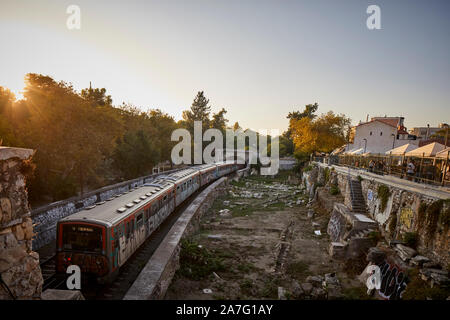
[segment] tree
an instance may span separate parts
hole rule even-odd
[[[317,110],[319,105],[317,104],[319,103],[313,103],[315,104],[310,104],[306,105],[304,110],[303,112],[297,111],[289,112],[287,118],[291,120],[292,119],[300,120],[301,119],[305,117],[309,118],[313,120],[316,116],[315,113]]]
[[[342,146],[346,141],[346,131],[351,121],[351,120],[343,115],[335,115],[331,110],[327,113],[322,115],[314,120],[309,117],[303,117],[300,119],[291,119],[291,126],[292,130],[291,135],[295,145],[296,152],[306,153],[321,152],[330,152],[336,148]]]
[[[185,123],[187,129],[193,134],[194,125],[194,121],[202,121],[202,130],[204,131],[210,127],[210,121],[209,116],[211,108],[209,105],[209,99],[206,99],[203,91],[199,91],[196,96],[191,106],[190,110],[186,110],[182,112],[182,117]]]
[[[112,104],[112,99],[110,95],[106,95],[106,89],[104,88],[99,89],[99,88],[92,89],[92,87],[88,87],[90,88],[83,89],[81,92],[81,97],[85,99],[86,101],[90,102],[92,106],[111,106]]]
[[[73,90],[72,85],[62,82],[56,82],[51,77],[35,74],[28,74],[26,78],[26,85],[24,95],[30,114],[27,124],[27,130],[22,132],[24,141],[27,146],[37,150],[34,158],[37,163],[36,177],[39,181],[33,181],[39,185],[40,192],[44,191],[51,195],[54,201],[72,195],[77,187],[82,194],[86,183],[89,179],[95,180],[95,170],[105,157],[111,153],[114,147],[116,138],[120,135],[121,125],[117,118],[107,109],[103,107],[92,109],[89,103]],[[63,187],[66,180],[67,189]]]
[[[14,133],[13,126],[13,106],[15,102],[15,97],[13,93],[8,89],[0,86],[0,145],[17,145],[17,140]]]
[[[225,131],[228,120],[224,117],[227,112],[223,107],[220,111],[212,115],[211,128],[214,128],[222,131],[223,132]]]
[[[124,137],[117,140],[117,147],[113,154],[113,159],[115,167],[122,172],[124,178],[129,179],[144,175],[151,173],[152,168],[157,162],[159,158],[159,151],[152,140],[144,130],[138,130],[125,133]]]

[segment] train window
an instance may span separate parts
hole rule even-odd
[[[102,232],[101,228],[97,227],[89,226],[88,227],[81,225],[63,225],[63,247],[64,249],[94,252],[101,252],[101,248],[103,241]]]
[[[131,232],[130,226],[130,222],[128,221],[126,224],[126,238],[129,239]]]
[[[167,195],[165,195],[163,199],[163,202],[166,203],[167,199]]]

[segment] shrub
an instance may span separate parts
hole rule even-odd
[[[226,268],[223,262],[223,259],[215,255],[211,252],[205,248],[199,247],[197,243],[190,240],[182,240],[181,244],[180,261],[180,267],[179,272],[184,276],[191,279],[195,280],[199,280],[209,275],[214,271],[225,271]]]
[[[380,185],[377,190],[378,196],[380,200],[381,206],[381,211],[384,212],[386,208],[388,200],[390,196],[391,195],[390,190],[386,185]]]
[[[337,185],[332,185],[330,188],[330,194],[333,195],[337,195],[341,192],[340,191]]]
[[[313,165],[310,165],[306,166],[303,170],[303,172],[307,172],[311,171],[313,167],[311,166]]]
[[[325,168],[324,171],[324,180],[326,184],[329,180],[330,176],[330,170],[329,168]]]
[[[426,214],[425,222],[426,224],[426,230],[427,240],[431,240],[434,236],[437,229],[437,224],[439,220],[441,211],[443,206],[443,200],[439,200],[434,202],[427,207]]]
[[[372,240],[375,246],[382,238],[382,237],[379,231],[372,231],[368,234],[368,238]]]
[[[408,246],[414,248],[416,248],[418,243],[418,237],[417,233],[413,232],[405,232],[407,233],[403,234],[403,242]]]
[[[357,179],[360,183],[363,179],[359,174],[357,177]]]
[[[412,269],[408,274],[409,282],[405,290],[402,295],[402,300],[425,300],[429,298],[433,300],[446,300],[450,293],[450,288],[441,288],[435,285],[432,289],[425,281],[423,281],[420,277],[417,269]]]
[[[391,219],[389,223],[389,232],[391,236],[393,236],[395,232],[397,224],[397,216],[398,215],[394,214]]]

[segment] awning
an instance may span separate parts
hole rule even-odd
[[[448,157],[450,151],[450,147],[448,148],[447,148],[437,153],[436,152],[436,157],[441,158],[447,158],[447,155]]]
[[[408,144],[403,145],[390,150],[385,153],[387,155],[402,155],[406,153],[414,150],[418,148],[418,147],[408,143]]]
[[[410,156],[417,157],[423,157],[421,156],[430,157],[435,156],[437,153],[445,149],[445,145],[435,142],[429,144],[411,151],[408,152],[404,155],[410,157]]]

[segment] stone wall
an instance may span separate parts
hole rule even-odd
[[[25,179],[23,172],[29,168],[29,160],[34,151],[27,149],[0,147],[0,299],[39,299],[41,294],[43,281],[39,263],[39,255],[32,251],[33,226],[29,208]]]
[[[405,233],[415,233],[418,238],[418,252],[447,267],[450,265],[448,240],[450,236],[449,227],[450,201],[450,192],[442,188],[424,185],[388,176],[375,175],[361,170],[357,170],[323,164],[315,163],[313,169],[303,174],[303,180],[309,192],[318,184],[323,183],[322,178],[324,170],[330,170],[330,176],[329,181],[335,180],[344,198],[344,204],[349,207],[350,201],[350,193],[348,179],[361,180],[362,191],[368,210],[368,215],[378,223],[380,231],[387,241],[402,240]],[[382,211],[382,196],[378,194],[380,186],[389,190],[385,208]]]
[[[226,182],[227,178],[223,177],[208,187],[199,195],[196,198],[182,214],[166,236],[158,248],[147,263],[125,296],[123,300],[142,300],[163,299],[176,271],[179,267],[179,255],[181,247],[181,240],[196,231],[200,225],[200,220],[204,213],[208,211],[216,197],[223,192],[222,187]]]
[[[150,175],[104,187],[90,192],[80,197],[74,197],[66,200],[55,202],[45,206],[32,210],[31,216],[35,227],[34,226],[35,237],[33,243],[33,249],[36,250],[44,246],[54,240],[56,236],[56,225],[58,220],[82,210],[86,207],[90,206],[97,202],[104,201],[116,194],[122,193],[152,180],[161,175],[165,175],[181,169],[176,169],[161,173]]]

